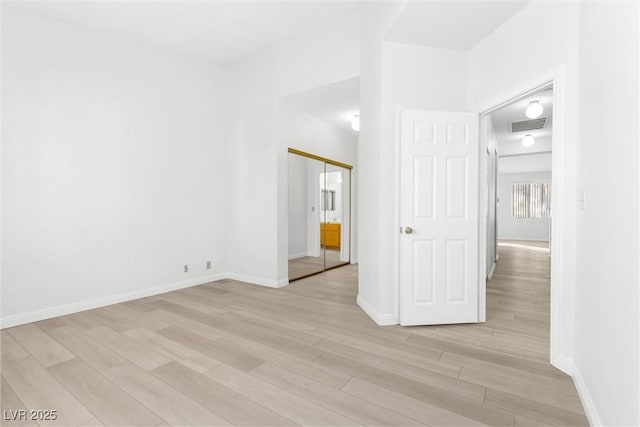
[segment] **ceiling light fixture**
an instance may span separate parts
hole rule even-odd
[[[351,121],[351,126],[354,131],[358,132],[360,129],[360,115],[358,114],[359,115],[354,115],[353,119]]]
[[[541,116],[543,112],[543,107],[541,103],[537,100],[536,100],[529,102],[529,104],[525,110],[525,114],[528,118],[533,119],[537,118]]]
[[[529,147],[533,146],[535,142],[535,138],[530,134],[528,134],[524,136],[522,140],[522,145],[525,147]]]

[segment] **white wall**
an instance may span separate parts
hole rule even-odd
[[[565,109],[561,151],[562,163],[554,164],[554,184],[558,182],[556,174],[562,174],[563,188],[554,185],[554,191],[563,201],[562,223],[563,247],[554,246],[563,256],[562,292],[559,296],[560,311],[554,321],[560,325],[560,335],[552,345],[556,362],[572,373],[591,423],[609,425],[639,425],[638,409],[638,137],[638,5],[633,2],[555,2],[533,1],[469,52],[469,107],[481,111],[503,94],[513,93],[528,81],[556,69],[561,70],[565,83],[563,92],[557,94]],[[576,196],[581,189],[586,191],[586,210],[578,210]],[[604,150],[602,141],[610,141]],[[530,30],[544,27],[544,32]],[[555,224],[560,220],[554,212]]]
[[[585,209],[579,209],[577,218],[576,279],[575,365],[580,373],[603,425],[640,425],[639,314],[639,223],[639,179],[638,168],[639,146],[638,68],[639,38],[638,24],[639,12],[638,2],[581,2],[580,33],[579,118],[580,122],[578,160],[578,191],[585,191]]]
[[[353,165],[357,162],[357,134],[353,132],[347,132],[300,110],[286,102],[280,102],[278,114],[281,124],[279,128],[280,150],[286,151],[287,146],[314,154],[325,153],[321,156]],[[320,248],[319,235],[319,223],[321,219],[321,212],[317,211],[313,216],[307,216],[307,255],[312,256],[318,256]],[[320,186],[318,173],[324,169],[324,163],[316,161],[309,160],[306,167],[310,172],[314,164],[319,164],[320,168],[313,172],[316,179],[311,182],[307,189],[308,195],[312,201],[319,200],[319,190]],[[352,260],[357,256],[356,244],[350,247]],[[352,189],[354,197],[358,192],[354,184]],[[351,212],[352,219],[355,224],[355,212]],[[343,223],[348,225],[348,219],[342,218]],[[336,202],[341,203],[338,199],[340,195],[336,193]],[[347,238],[343,238],[343,242],[349,242]],[[318,198],[314,200],[313,195],[318,196]],[[289,256],[291,255],[291,249],[288,250]],[[329,216],[335,213],[328,213]]]
[[[536,137],[534,146],[529,147],[525,147],[520,144],[514,143],[514,141],[506,139],[498,142],[498,150],[500,155],[524,154],[545,153],[550,153],[552,150],[552,142],[551,135],[547,137]]]
[[[357,198],[358,222],[358,260],[359,264],[358,287],[358,303],[377,323],[398,323],[397,313],[381,312],[383,290],[390,283],[383,283],[378,276],[381,261],[388,265],[394,262],[378,241],[381,221],[379,216],[370,214],[378,211],[381,204],[385,203],[378,191],[381,180],[391,178],[394,170],[381,172],[382,140],[381,128],[382,124],[382,61],[383,56],[382,45],[385,36],[406,5],[407,1],[396,2],[369,2],[360,4],[360,134],[358,142],[358,172],[357,179],[359,187],[373,189],[375,191],[360,191]]]
[[[236,188],[229,202],[229,271],[236,272],[239,279],[275,286],[286,285],[288,272],[287,177],[287,146],[355,165],[356,149],[352,135],[350,143],[344,141],[342,132],[282,102],[287,96],[316,87],[355,77],[359,74],[358,51],[358,14],[353,12],[297,39],[291,40],[270,50],[261,52],[225,67],[226,85],[229,91],[227,108],[230,115],[229,155],[228,164],[234,165],[228,173]]]
[[[287,145],[350,163],[356,164],[356,138],[301,112],[292,110],[278,101],[291,94],[358,75],[358,28],[356,11],[303,36],[220,69],[195,59],[165,52],[79,27],[28,14],[3,4],[3,88],[3,168],[3,326],[98,305],[227,276],[272,286],[287,283]],[[213,270],[205,270],[205,261],[213,260]],[[190,266],[189,274],[182,271],[184,263]]]
[[[499,151],[498,164],[498,172],[501,174],[531,172],[550,171],[552,167],[552,153],[541,153],[510,156],[503,156]]]
[[[359,212],[375,212],[379,214],[366,219],[366,228],[364,214],[360,221],[360,252],[359,303],[379,323],[398,323],[398,275],[396,264],[398,237],[397,211],[398,201],[397,121],[398,107],[421,109],[461,111],[466,110],[466,52],[387,42],[383,42],[379,65],[381,72],[379,135],[371,135],[372,129],[366,114],[362,114],[361,126],[368,127],[361,132],[359,157],[361,166],[359,180],[377,191],[361,192]],[[360,86],[369,92],[366,99],[375,99],[371,87]],[[362,78],[366,82],[364,69]],[[360,96],[365,99],[364,91]]]
[[[4,55],[3,56],[0,51],[0,189],[3,191],[0,191],[0,292],[1,292],[3,280],[3,268],[4,262],[2,240],[3,242],[3,233],[4,211],[3,207],[4,201],[4,187],[3,180],[4,174],[3,170],[4,142],[4,132],[1,130],[4,129],[4,123],[3,104],[2,100],[4,96],[4,91],[3,87],[4,79],[3,77],[4,73],[3,62],[4,64]],[[0,27],[0,49],[2,47],[4,35],[2,30]],[[1,320],[4,316],[1,302],[0,305],[0,326],[2,326],[2,322]],[[0,4],[0,23],[3,19],[3,8]]]
[[[347,132],[294,107],[285,102],[278,102],[278,135],[280,146],[285,148],[289,147],[353,165],[357,160],[357,132]]]
[[[293,154],[288,154],[288,259],[294,259],[307,255],[307,242],[308,224],[307,218],[308,212],[307,205],[307,158]]]
[[[563,160],[557,171],[563,181],[563,188],[554,185],[554,193],[563,200],[564,211],[553,212],[557,224],[561,217],[564,246],[559,248],[558,242],[554,241],[555,253],[561,253],[563,268],[562,277],[556,277],[562,284],[562,293],[557,300],[562,310],[552,320],[559,325],[560,333],[551,344],[553,357],[562,362],[565,369],[569,369],[573,353],[575,261],[576,186],[575,181],[578,135],[577,115],[578,101],[577,82],[579,39],[579,4],[575,2],[554,2],[534,1],[527,5],[468,52],[468,106],[473,111],[481,111],[505,101],[504,97],[510,95],[515,96],[532,87],[526,87],[527,83],[561,70],[565,80],[563,92],[557,92],[558,102],[564,103],[565,113],[561,151],[556,152]],[[531,28],[544,28],[544,31],[531,31]],[[554,118],[554,128],[560,124]],[[554,182],[558,182],[558,176],[554,175]]]
[[[541,218],[537,219],[529,218],[512,218],[512,183],[537,182],[551,181],[551,171],[546,172],[528,173],[520,173],[498,174],[498,195],[499,201],[497,211],[497,227],[499,239],[519,240],[549,241],[550,222],[548,218]]]
[[[225,270],[224,222],[221,215],[226,197],[222,129],[224,114],[218,70],[204,63],[108,37],[96,32],[22,13],[3,3],[2,32],[3,139],[2,306],[3,324],[23,318],[27,314],[89,301],[94,303],[122,294],[139,294],[160,286],[181,284],[186,280],[197,280]],[[213,260],[213,270],[205,270],[205,260]],[[186,275],[182,270],[185,263],[191,267]]]
[[[399,237],[398,226],[399,179],[397,173],[399,164],[397,159],[398,107],[410,109],[453,111],[466,111],[466,71],[467,65],[465,52],[389,42],[383,42],[382,80],[382,112],[381,131],[382,137],[380,170],[381,178],[379,185],[380,206],[379,213],[380,226],[375,234],[382,249],[381,259],[390,261],[380,263],[378,267],[378,279],[383,283],[394,283],[394,287],[386,286],[381,297],[381,313],[397,313],[398,301],[398,272],[394,263],[389,262],[395,257]]]

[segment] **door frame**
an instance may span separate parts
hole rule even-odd
[[[486,151],[487,141],[483,122],[489,113],[503,106],[548,86],[553,85],[552,169],[553,190],[552,195],[552,205],[553,219],[551,231],[551,236],[554,247],[551,259],[550,282],[550,363],[566,372],[570,369],[564,358],[559,352],[561,331],[560,300],[564,283],[562,279],[564,270],[563,262],[564,234],[563,226],[566,221],[566,212],[563,205],[563,197],[569,191],[564,176],[563,164],[565,163],[563,138],[564,134],[566,113],[565,108],[565,69],[562,65],[531,79],[511,89],[488,102],[481,105],[476,111],[479,115],[480,125],[480,150]],[[486,247],[487,243],[486,226],[486,217],[481,214],[479,222],[480,231],[479,240],[480,273],[479,284],[479,322],[486,322]],[[481,187],[486,187],[487,177],[483,176],[485,168],[485,157],[480,155],[479,181],[480,189],[480,207],[487,203],[487,194]]]

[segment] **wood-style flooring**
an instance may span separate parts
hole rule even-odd
[[[520,246],[515,241],[511,246],[500,246],[499,266],[488,286],[488,321],[483,324],[424,327],[378,327],[356,306],[356,266],[347,266],[292,283],[285,288],[273,289],[227,280],[12,328],[2,331],[2,399],[3,419],[10,410],[56,409],[58,419],[38,425],[90,426],[227,425],[261,426],[290,425],[335,426],[370,425],[505,426],[588,425],[571,379],[548,363],[549,295],[548,255],[543,248]],[[2,421],[2,425],[36,425],[35,421]]]
[[[317,257],[306,256],[292,259],[288,261],[288,274],[289,280],[293,280],[329,269],[346,263],[340,259],[340,249],[323,248],[321,252],[321,256]]]

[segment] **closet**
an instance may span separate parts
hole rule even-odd
[[[288,250],[289,280],[291,281],[350,263],[351,203],[351,174],[352,166],[340,162],[290,148],[288,152]]]

